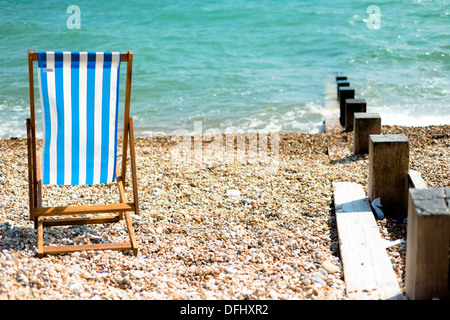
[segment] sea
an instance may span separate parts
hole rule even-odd
[[[355,97],[366,99],[368,112],[379,112],[385,125],[420,126],[450,124],[450,1],[438,0],[333,0],[130,0],[86,1],[26,0],[20,1],[0,0],[0,139],[26,136],[25,122],[30,113],[29,104],[27,51],[134,51],[131,99],[131,111],[137,136],[171,135],[179,128],[194,132],[194,123],[201,124],[201,130],[224,132],[228,130],[317,133],[322,131],[325,112],[326,89],[336,72],[344,72],[355,89]],[[36,114],[37,135],[42,138],[42,114],[35,70]],[[125,68],[121,68],[120,108],[124,108]]]

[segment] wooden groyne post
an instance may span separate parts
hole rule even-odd
[[[377,113],[355,112],[353,122],[353,152],[355,155],[369,153],[369,137],[371,134],[376,135],[381,134],[381,116]]]
[[[336,81],[344,80],[348,80],[346,75],[342,72],[337,72],[336,75]]]
[[[354,99],[355,95],[355,90],[353,87],[349,86],[342,86],[340,87],[339,88],[339,94],[340,114],[340,118],[339,118],[341,125],[345,127],[345,105],[346,99]]]
[[[339,88],[342,87],[346,86],[350,86],[350,82],[347,80],[338,80],[336,81],[337,89],[337,99],[339,99]]]
[[[450,188],[430,188],[426,189],[409,189],[409,200],[407,234],[406,269],[405,278],[405,292],[408,299],[418,300],[431,299],[446,299],[450,298],[449,289],[449,249],[450,227]]]
[[[386,217],[400,218],[407,215],[408,195],[409,148],[409,139],[403,134],[382,134],[378,135],[369,135],[369,196],[371,203],[375,198],[380,198],[384,213]]]
[[[359,112],[366,112],[367,107],[366,100],[364,99],[346,99],[345,102],[345,127],[346,131],[352,131],[354,126],[354,113]]]

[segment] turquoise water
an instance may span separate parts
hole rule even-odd
[[[366,98],[369,112],[380,112],[383,124],[424,125],[450,123],[450,7],[448,1],[374,1],[344,0],[330,1],[252,0],[177,1],[173,0],[84,1],[0,1],[0,138],[25,137],[25,120],[29,115],[27,50],[76,51],[134,51],[132,95],[132,112],[138,136],[170,134],[175,130],[183,128],[193,131],[195,121],[202,121],[202,129],[277,130],[285,132],[319,132],[323,125],[325,87],[334,71],[344,71],[355,88],[357,97]],[[67,21],[71,14],[66,12],[69,5],[78,5],[81,13],[80,29],[68,29]],[[374,3],[380,8],[380,29],[369,29],[367,22],[371,21],[366,9]],[[121,90],[124,91],[125,68],[122,68]],[[39,103],[36,124],[42,125]]]

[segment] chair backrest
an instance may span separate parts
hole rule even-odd
[[[116,177],[119,81],[121,56],[120,52],[105,53],[101,52],[38,52],[38,75],[43,118],[44,135],[41,170],[43,184],[74,185],[106,183],[115,181]]]

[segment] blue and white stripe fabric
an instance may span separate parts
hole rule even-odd
[[[79,185],[105,183],[116,181],[116,173],[118,112],[119,75],[120,71],[120,52],[107,53],[99,52],[38,52],[38,72],[41,102],[43,114],[44,139],[42,157],[42,184],[73,185]]]

